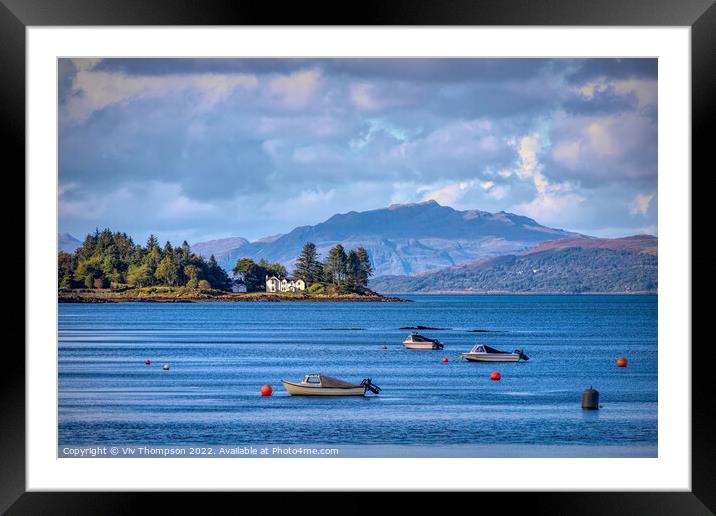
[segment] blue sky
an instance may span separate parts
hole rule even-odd
[[[81,238],[96,227],[125,231],[142,243],[151,232],[164,240],[193,242],[236,235],[253,240],[324,220],[334,214],[431,199],[458,209],[504,210],[532,217],[541,223],[597,236],[621,236],[638,233],[657,234],[657,63],[656,59],[62,59],[59,63],[59,230]]]

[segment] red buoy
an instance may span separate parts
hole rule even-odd
[[[267,385],[263,385],[261,389],[261,395],[264,396],[271,396],[272,394],[272,389],[270,385],[266,384]]]
[[[150,365],[151,364],[151,360],[147,359],[145,362],[146,365]]]
[[[447,362],[449,361],[447,357],[443,357],[445,358],[442,358],[442,362]]]
[[[619,357],[617,360],[617,367],[622,367],[620,368],[627,367],[628,360],[624,357]]]
[[[501,374],[497,371],[493,371],[490,376],[490,379],[494,381],[499,381],[501,378]]]

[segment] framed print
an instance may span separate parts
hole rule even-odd
[[[715,9],[711,2],[641,4],[634,2],[512,4],[412,5],[409,13],[394,4],[364,9],[349,20],[325,10],[320,18],[292,7],[277,14],[248,5],[189,6],[122,2],[9,2],[2,7],[4,131],[22,170],[26,203],[25,351],[13,347],[4,380],[7,418],[2,439],[3,508],[14,514],[61,510],[70,513],[115,512],[117,504],[138,503],[137,491],[530,491],[512,499],[537,512],[670,512],[706,514],[713,509],[713,453],[705,351],[691,344],[691,171],[704,162],[713,106]],[[61,492],[122,491],[89,496]]]

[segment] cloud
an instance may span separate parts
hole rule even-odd
[[[103,60],[96,58],[80,58],[76,59],[70,59],[75,68],[76,72],[84,72],[92,70]]]
[[[638,78],[656,79],[658,71],[658,61],[655,59],[641,59],[637,58],[617,59],[602,58],[600,59],[588,59],[571,61],[574,65],[573,70],[564,74],[567,81],[571,83],[582,84],[598,78],[610,78],[615,79]]]
[[[60,59],[58,69],[60,112],[59,150],[61,229],[81,233],[106,225],[142,235],[151,230],[176,234],[187,231],[189,240],[235,235],[253,238],[289,230],[296,225],[312,224],[337,212],[376,208],[397,202],[413,202],[431,198],[460,209],[508,210],[533,216],[541,222],[590,228],[632,226],[636,214],[644,228],[656,224],[656,194],[643,214],[634,199],[645,192],[656,192],[657,106],[656,60],[497,59]]]
[[[582,151],[581,147],[582,143],[578,140],[563,140],[554,145],[552,152],[554,159],[568,168],[573,169],[580,164],[580,154]]]
[[[570,113],[586,115],[587,114],[597,114],[620,113],[627,111],[634,110],[639,104],[639,98],[636,92],[626,88],[622,89],[618,89],[616,85],[603,82],[596,82],[581,86],[578,90],[578,94],[568,99],[563,106],[564,110]]]
[[[316,69],[298,71],[289,75],[278,76],[269,80],[268,87],[269,94],[280,99],[285,106],[294,109],[299,109],[304,107],[313,99],[319,88],[321,80],[321,75]]]
[[[350,85],[350,97],[354,105],[359,109],[366,111],[370,111],[377,110],[380,106],[371,93],[372,88],[370,84],[362,83]]]
[[[439,185],[419,185],[414,188],[420,195],[418,200],[423,201],[434,200],[440,204],[465,209],[473,208],[476,204],[484,207],[486,202],[491,205],[495,201],[501,201],[510,193],[510,185],[502,184],[497,185],[494,181],[474,179],[476,180],[463,181],[455,183]],[[411,198],[407,201],[416,200]]]
[[[629,206],[629,213],[633,215],[640,215],[645,216],[649,208],[651,202],[654,197],[654,193],[649,194],[637,194],[632,201]]]
[[[474,182],[461,182],[459,183],[447,185],[437,189],[424,191],[421,201],[433,200],[441,204],[451,206],[455,205],[463,196],[466,190],[474,186]]]
[[[525,136],[520,140],[518,151],[519,161],[519,166],[516,171],[518,177],[525,179],[533,176],[537,167],[537,152],[539,149],[539,137],[536,133],[531,135]]]
[[[655,182],[657,171],[657,128],[650,116],[643,115],[639,112],[629,112],[617,115],[589,116],[571,116],[564,114],[555,116],[550,130],[551,150],[545,157],[545,165],[553,177],[581,181],[583,185],[588,187],[604,182],[616,181],[626,183],[631,181],[642,188],[645,183]]]
[[[560,195],[542,194],[530,202],[518,205],[514,207],[517,212],[523,214],[547,224],[562,225],[569,223],[568,219],[572,213],[585,199],[582,195],[574,194]]]
[[[73,122],[84,122],[95,112],[113,105],[150,98],[156,98],[183,92],[193,92],[199,95],[197,106],[203,110],[209,109],[225,99],[236,88],[255,88],[258,83],[256,76],[244,74],[223,75],[215,74],[185,75],[175,75],[144,77],[127,76],[119,73],[93,71],[91,64],[83,64],[78,69],[72,85],[71,93],[67,98],[64,107],[66,115],[63,120]],[[75,66],[78,60],[74,60]]]
[[[531,201],[514,204],[513,209],[517,212],[547,223],[553,223],[571,215],[587,198],[576,192],[577,188],[575,184],[568,182],[553,183],[543,172],[539,157],[543,150],[543,141],[539,134],[534,133],[522,137],[519,141],[518,150],[518,165],[515,171],[517,177],[523,180],[530,180],[534,188],[534,196]]]

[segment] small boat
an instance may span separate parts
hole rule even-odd
[[[404,347],[408,349],[427,349],[438,350],[443,349],[444,345],[439,341],[435,339],[431,339],[418,334],[414,332],[407,337],[403,342]]]
[[[347,382],[322,374],[306,374],[301,382],[292,382],[285,380],[280,380],[290,395],[309,396],[365,396],[367,389],[376,394],[382,390],[379,387],[373,384],[370,378],[363,379],[360,384],[355,384]]]
[[[478,362],[516,362],[521,359],[526,361],[530,359],[524,354],[522,350],[517,350],[510,352],[500,351],[487,345],[477,344],[469,352],[461,354],[459,359]]]

